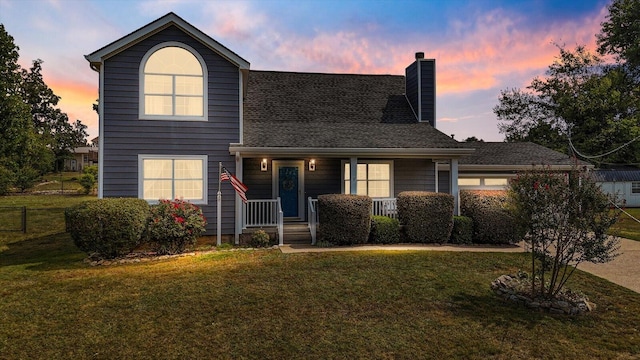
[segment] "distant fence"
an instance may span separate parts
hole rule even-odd
[[[34,231],[39,232],[49,232],[57,230],[65,231],[65,225],[64,212],[65,208],[28,208],[25,206],[16,206],[14,207],[0,206],[0,232],[20,232],[25,233]]]

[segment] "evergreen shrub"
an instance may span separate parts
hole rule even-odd
[[[461,215],[466,216],[471,218],[473,222],[473,242],[484,244],[511,244],[519,242],[523,238],[524,234],[521,227],[517,224],[513,216],[508,209],[508,194],[506,191],[484,190],[464,190],[460,191],[461,211]]]
[[[373,216],[372,219],[371,230],[369,242],[379,244],[394,244],[400,242],[400,232],[399,221],[395,219],[385,216]]]
[[[472,244],[473,228],[473,221],[471,218],[464,216],[453,216],[453,229],[451,234],[450,243],[457,244]]]
[[[401,224],[405,225],[405,232],[410,242],[421,243],[447,243],[450,237],[453,226],[453,216],[454,200],[453,196],[449,194],[418,191],[401,192],[397,197],[397,207],[399,220]]]
[[[65,210],[66,227],[77,247],[89,255],[104,258],[113,258],[130,253],[141,243],[143,234],[146,228],[149,216],[149,205],[145,200],[132,198],[109,198],[86,201]]]
[[[338,245],[343,245],[362,244],[367,242],[369,237],[371,225],[372,199],[367,196],[343,194],[327,194],[318,196],[318,213],[319,217],[318,232],[318,237],[321,242],[326,242]]]

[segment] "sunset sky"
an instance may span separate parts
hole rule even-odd
[[[106,0],[100,1],[65,0],[0,0],[0,21],[20,48],[20,65],[29,67],[33,59],[43,59],[44,80],[62,100],[59,105],[72,121],[78,119],[89,126],[90,139],[98,135],[98,116],[91,108],[98,95],[98,73],[91,70],[84,56],[172,11],[251,63],[251,69],[262,70],[403,75],[405,67],[413,61],[415,52],[423,51],[426,58],[435,58],[437,71],[437,128],[459,140],[474,136],[489,141],[502,141],[492,109],[496,104],[501,89],[527,86],[534,76],[542,75],[559,51],[552,43],[564,44],[571,49],[579,43],[595,50],[595,38],[606,15],[608,1],[598,0],[445,0],[423,1],[276,0],[248,1],[161,0],[133,1]]]

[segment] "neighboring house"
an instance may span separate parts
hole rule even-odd
[[[640,207],[640,170],[631,169],[621,170],[613,169],[611,170],[597,170],[593,172],[594,177],[596,182],[599,183],[603,191],[609,194],[616,195],[619,199],[624,200],[626,207]]]
[[[98,165],[98,148],[94,146],[85,146],[83,147],[78,147],[73,149],[70,158],[64,160],[64,171],[76,171],[81,172],[87,166]]]
[[[436,191],[436,162],[449,162],[451,170],[444,181],[457,201],[457,165],[459,160],[474,151],[435,129],[435,60],[426,60],[420,52],[407,68],[405,76],[328,74],[263,71],[252,71],[248,62],[173,13],[169,14],[86,56],[92,68],[100,73],[100,148],[99,197],[131,196],[150,200],[180,197],[201,205],[209,221],[208,232],[215,233],[216,199],[219,161],[248,186],[249,203],[244,206],[228,184],[222,187],[222,233],[238,236],[246,226],[272,223],[279,205],[285,220],[312,220],[313,199],[324,193],[357,193],[379,198],[392,198],[404,190]]]
[[[572,158],[567,155],[530,142],[518,142],[514,143],[498,142],[466,142],[461,144],[465,147],[476,149],[473,153],[459,160],[459,176],[458,183],[460,189],[470,189],[497,190],[504,189],[508,184],[509,179],[514,178],[520,172],[528,170],[545,168],[555,171],[568,171],[577,166],[592,169],[593,165],[583,161]],[[448,164],[439,164],[439,176],[444,177],[448,176]],[[448,188],[442,188],[443,192],[448,192]]]

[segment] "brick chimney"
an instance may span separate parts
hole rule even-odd
[[[415,53],[415,61],[405,69],[405,94],[409,102],[418,121],[423,122],[429,122],[435,129],[436,125],[436,114],[435,110],[436,106],[435,69],[435,59],[425,59],[423,51]]]

